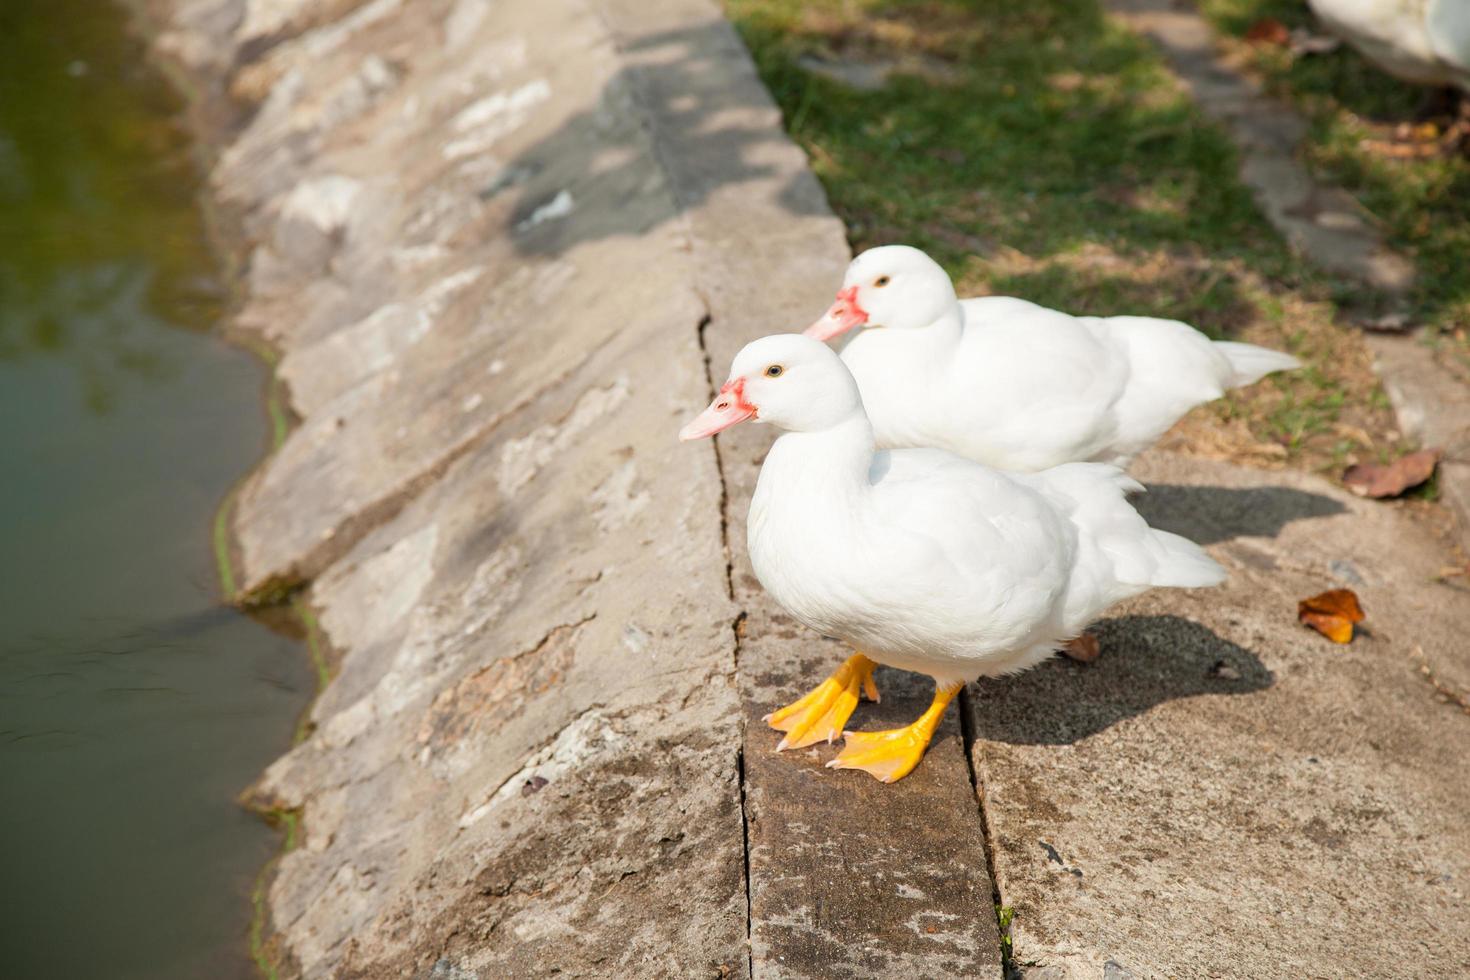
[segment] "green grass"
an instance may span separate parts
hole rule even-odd
[[[1294,58],[1280,47],[1250,46],[1251,60],[1275,94],[1293,102],[1312,124],[1304,157],[1316,173],[1349,189],[1380,222],[1391,245],[1416,261],[1420,279],[1411,297],[1417,318],[1442,335],[1470,327],[1470,159],[1464,152],[1421,159],[1395,159],[1365,144],[1365,140],[1383,140],[1397,124],[1418,122],[1427,94],[1424,88],[1404,83],[1380,72],[1346,44],[1330,54]],[[1306,5],[1296,0],[1201,0],[1200,8],[1222,35],[1240,37],[1258,18],[1273,17],[1287,26],[1320,30]]]
[[[962,294],[1005,293],[1076,313],[1157,315],[1185,320],[1215,337],[1233,337],[1292,350],[1317,370],[1271,379],[1213,408],[1222,424],[1233,420],[1254,438],[1321,467],[1365,448],[1394,423],[1372,398],[1377,388],[1359,337],[1331,320],[1343,286],[1297,261],[1266,221],[1238,177],[1238,157],[1226,134],[1203,118],[1148,42],[1103,16],[1095,0],[751,0],[726,0],[726,7],[786,117],[788,131],[807,153],[856,250],[893,241],[921,246],[948,269]],[[897,69],[877,91],[857,90],[803,66],[809,59],[897,64]],[[1340,453],[1342,423],[1371,437]]]
[[[1175,90],[1148,44],[1102,16],[1092,0],[893,2],[889,0],[731,0],[727,5],[786,116],[858,248],[900,238],[927,250],[959,278],[980,279],[1053,305],[1090,312],[1125,303],[1141,312],[1185,314],[1226,329],[1218,314],[1239,302],[1229,275],[1203,279],[1198,268],[1163,269],[1166,289],[1136,289],[1125,276],[1078,276],[1060,268],[1016,269],[974,256],[999,244],[1037,261],[1077,253],[1093,245],[1135,259],[1163,252],[1244,258],[1270,275],[1292,277],[1299,272],[1236,178],[1235,152],[1222,133],[1203,122],[1187,97]],[[805,70],[796,61],[802,56],[916,60],[916,72],[896,75],[881,91],[859,92]]]
[[[1014,969],[1013,964],[1013,944],[1011,932],[1011,926],[1014,919],[1014,908],[1007,906],[1003,906],[997,903],[996,910],[1003,966],[1003,975],[1007,977],[1011,976]]]

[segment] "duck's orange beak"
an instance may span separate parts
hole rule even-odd
[[[836,337],[855,327],[866,323],[870,315],[858,303],[858,285],[852,285],[838,292],[836,301],[826,313],[804,331],[804,335],[823,341]]]
[[[743,394],[745,379],[739,378],[727,382],[709,406],[680,430],[679,439],[683,442],[710,436],[757,416],[757,408],[745,401]]]

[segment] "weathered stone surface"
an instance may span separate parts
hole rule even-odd
[[[798,217],[765,161],[780,158],[826,224],[834,225],[728,27],[702,2],[594,10],[577,1],[374,3],[267,3],[179,7],[165,46],[199,73],[233,66],[260,100],[247,125],[220,154],[212,182],[236,225],[252,241],[239,324],[275,343],[301,426],[241,492],[235,518],[246,588],[303,577],[342,667],[313,709],[311,736],[268,771],[251,793],[258,804],[301,811],[302,845],[282,859],[269,890],[267,931],[286,970],[306,976],[742,976],[750,972],[740,769],[742,727],[714,448],[677,444],[677,423],[709,398],[699,331],[708,314],[687,212],[718,192],[780,224]],[[679,124],[706,132],[733,167],[722,185],[673,193],[647,101],[658,86],[685,99]],[[688,82],[724,70],[745,87],[708,82],[703,96]],[[758,103],[742,128],[731,121],[751,97]]]
[[[719,437],[733,593],[742,612],[739,673],[746,728],[744,767],[749,844],[752,973],[758,977],[974,976],[1000,972],[999,945],[978,807],[955,720],[948,721],[919,771],[897,786],[882,786],[860,773],[828,771],[810,757],[822,752],[774,754],[777,737],[759,719],[820,680],[847,654],[786,619],[754,582],[744,551],[745,516],[761,457],[774,434],[764,427],[746,426]],[[631,82],[650,115],[651,129],[685,218],[709,321],[703,329],[713,383],[718,384],[739,346],[766,333],[800,329],[829,303],[850,254],[800,151],[776,137],[780,118],[726,24],[715,20],[699,30],[681,33],[689,56],[672,63],[633,44]],[[926,708],[932,690],[924,680],[885,672],[885,703],[862,708],[853,722],[894,725],[911,720]],[[627,3],[625,24],[659,22],[656,5]],[[722,122],[714,134],[692,122],[706,112]]]
[[[704,397],[699,385],[665,381],[671,362],[698,371],[697,320],[676,307],[631,325],[580,374],[522,411],[320,578],[311,592],[328,635],[347,652],[341,672],[313,709],[316,733],[268,772],[256,793],[276,805],[302,808],[307,843],[284,859],[270,893],[273,919],[305,975],[415,975],[441,959],[482,976],[607,973],[636,975],[744,973],[746,928],[732,640],[719,553],[718,480],[707,455],[682,453],[665,432],[676,411]],[[648,257],[672,285],[684,262],[667,253]]]
[[[227,200],[262,199],[246,219],[264,241],[251,255],[252,300],[240,317],[286,349],[281,368],[303,423],[239,497],[237,520],[245,587],[315,576],[361,535],[517,411],[565,380],[648,310],[684,302],[689,323],[700,319],[687,283],[644,274],[651,254],[630,239],[673,218],[673,208],[607,32],[581,4],[498,5],[478,19],[478,38],[445,43],[451,21],[465,31],[465,3],[409,5],[361,22],[355,33],[336,25],[288,41],[300,50],[247,129],[223,156],[214,180]],[[328,92],[377,56],[395,65],[383,88],[332,109]]]
[[[839,746],[822,745],[776,754],[780,734],[759,723],[760,716],[808,690],[851,651],[800,637],[804,630],[785,617],[758,608],[744,624],[748,633],[741,649],[741,676],[748,724],[745,763],[751,884],[752,959],[757,977],[851,978],[1000,976],[1000,949],[979,807],[965,756],[957,711],[950,711],[919,768],[899,784],[883,785],[863,774],[824,768]],[[911,722],[931,703],[933,683],[915,675],[879,670],[882,703],[861,705],[849,724],[862,729],[896,728]],[[806,656],[791,656],[798,642]]]
[[[1137,471],[1155,489],[1139,503],[1153,523],[1206,541],[1231,574],[1219,590],[1148,595],[1127,605],[1102,625],[1103,655],[1089,666],[1058,659],[1015,679],[983,682],[973,698],[974,756],[994,843],[1000,901],[1012,907],[1015,960],[1048,977],[1281,976],[1447,977],[1470,970],[1470,796],[1464,761],[1470,753],[1470,717],[1440,701],[1421,675],[1417,651],[1462,661],[1470,593],[1430,581],[1444,552],[1439,542],[1397,509],[1353,497],[1313,477],[1256,471],[1151,453]],[[1368,612],[1367,629],[1350,646],[1336,646],[1296,623],[1296,601],[1326,588],[1354,587]]]

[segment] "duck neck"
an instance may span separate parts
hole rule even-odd
[[[963,330],[963,311],[958,299],[949,306],[944,314],[932,323],[927,329],[936,345],[947,350],[959,344]]]
[[[870,487],[869,473],[875,449],[873,430],[866,416],[858,412],[843,421],[822,430],[805,432],[790,431],[782,435],[771,448],[761,472],[764,483],[767,472],[776,474],[782,485],[778,494],[792,500],[835,502],[857,498]]]
[[[889,333],[907,349],[922,348],[925,358],[948,360],[960,342],[963,330],[963,312],[956,300],[942,315],[924,327],[913,330],[901,328],[882,332]]]

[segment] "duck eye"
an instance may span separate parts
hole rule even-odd
[[[783,366],[776,364],[772,364],[764,372],[767,377],[773,378],[781,376],[784,370]]]
[[[873,284],[876,287],[880,288],[888,285],[891,280],[888,275],[882,275],[875,280]]]

